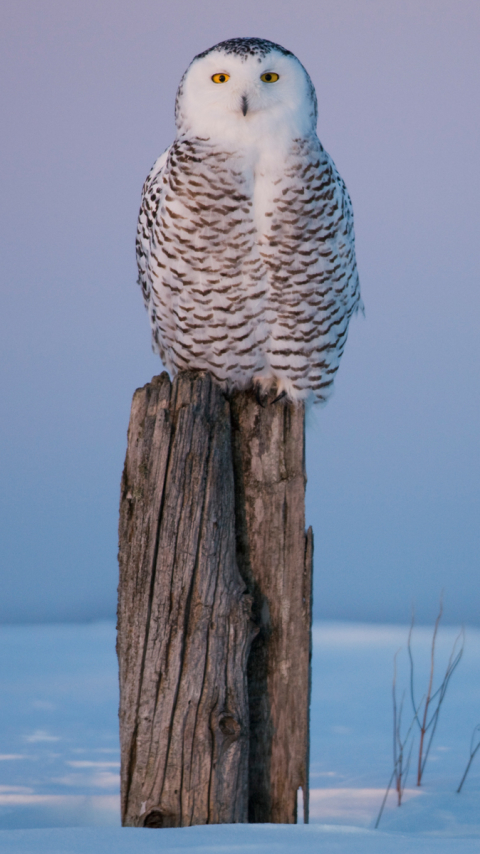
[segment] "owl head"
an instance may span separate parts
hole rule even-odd
[[[273,42],[256,38],[235,38],[218,44],[195,57],[182,78],[177,94],[176,105],[176,119],[178,134],[182,136],[194,135],[214,140],[239,142],[272,134],[278,140],[286,136],[290,138],[304,137],[315,131],[317,112],[315,90],[308,74],[297,58],[289,51]]]

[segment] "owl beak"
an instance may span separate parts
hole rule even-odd
[[[246,95],[243,95],[241,99],[241,107],[243,115],[244,116],[246,116],[248,109],[248,100]]]

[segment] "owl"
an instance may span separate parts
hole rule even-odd
[[[137,259],[141,286],[152,329],[153,348],[172,375],[184,369],[208,370],[227,391],[253,387],[276,390],[277,399],[325,401],[330,392],[346,341],[350,317],[362,307],[356,263],[352,207],[347,188],[316,135],[317,101],[312,81],[300,61],[287,49],[260,38],[236,38],[218,44],[195,57],[181,80],[176,97],[176,140],[156,161],[144,184],[137,236]]]

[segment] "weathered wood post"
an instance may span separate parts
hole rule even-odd
[[[282,402],[261,406],[251,392],[236,393],[230,402],[208,373],[182,372],[171,382],[165,373],[134,393],[122,485],[119,539],[120,572],[117,647],[120,670],[120,718],[122,819],[123,825],[157,827],[248,821],[296,822],[297,787],[303,787],[306,817],[308,813],[308,711],[309,707],[312,537],[304,533],[304,408]]]
[[[249,600],[235,561],[234,490],[229,405],[221,391],[209,376],[183,372],[172,384],[165,373],[135,393],[130,421],[127,454],[122,483],[120,530],[120,575],[118,621],[118,652],[120,667],[120,711],[122,820],[125,825],[158,827],[246,821],[248,786],[248,713],[246,665],[252,634]]]
[[[311,631],[313,540],[312,528],[305,532],[305,473],[304,406],[284,402],[272,403],[275,392],[260,406],[254,393],[249,391],[235,394],[231,403],[232,415],[236,500],[237,555],[240,571],[253,598],[253,619],[260,631],[253,642],[248,664],[248,684],[250,715],[249,822],[295,823],[297,819],[297,790],[303,789],[304,819],[308,822],[309,720],[311,670]]]

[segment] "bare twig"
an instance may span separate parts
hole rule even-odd
[[[411,646],[411,641],[415,619],[415,612],[413,602],[412,604],[412,615],[407,644],[407,648],[408,652],[410,667],[410,691],[412,706],[414,710],[420,707],[415,703],[414,689],[414,663]]]
[[[380,809],[374,828],[377,829],[379,825],[383,812],[389,792],[395,775],[395,767],[394,767],[386,789],[385,793]]]
[[[421,786],[421,781],[425,764],[423,760],[423,749],[424,739],[427,727],[428,712],[431,699],[434,671],[435,646],[439,623],[443,612],[443,594],[440,600],[439,612],[435,623],[431,648],[431,658],[429,682],[425,700],[423,720],[420,729],[420,737],[417,776],[417,786]]]
[[[397,772],[397,765],[395,764],[385,792],[385,793],[380,809],[374,828],[377,829],[379,825],[381,819],[388,795],[394,779]],[[413,728],[414,723],[417,718],[417,714],[413,718],[405,737],[403,744],[404,748],[409,739]],[[410,750],[409,759],[407,765],[407,772],[410,761],[411,750]],[[402,793],[403,795],[403,788]]]
[[[477,752],[480,748],[480,738],[474,747],[475,737],[476,733],[480,733],[480,724],[477,724],[474,729],[472,734],[470,746],[470,756],[464,773],[456,793],[460,793],[474,758]]]
[[[414,663],[411,644],[414,622],[414,614],[412,610],[412,619],[408,639],[408,652],[410,664],[410,691],[412,704],[414,712],[419,711],[424,702],[422,718],[416,717],[420,732],[420,737],[417,770],[417,786],[420,786],[438,722],[440,710],[452,675],[458,665],[463,654],[464,644],[464,629],[462,628],[454,643],[443,679],[438,689],[433,692],[433,686],[435,667],[435,651],[439,625],[443,614],[443,591],[440,598],[439,612],[435,624],[432,638],[430,658],[430,668],[428,685],[426,694],[421,703],[417,706],[415,701],[414,686]]]
[[[409,760],[406,767],[404,765],[404,750],[406,743],[401,737],[401,722],[405,695],[404,691],[399,709],[397,708],[396,687],[397,663],[398,650],[394,657],[394,674],[392,686],[393,714],[393,743],[394,773],[397,795],[398,806],[401,806],[403,792],[405,787],[406,775],[408,774]]]
[[[394,672],[392,688],[393,710],[393,751],[394,765],[379,812],[375,825],[375,829],[378,828],[388,796],[394,780],[397,793],[397,802],[399,807],[401,804],[409,770],[413,743],[411,744],[406,765],[404,765],[404,759],[405,749],[410,738],[415,721],[418,723],[418,716],[416,712],[404,738],[401,737],[401,721],[403,709],[404,695],[403,695],[399,710],[397,705],[396,690],[396,663],[398,652],[394,656]]]
[[[427,743],[422,765],[422,775],[427,761],[438,721],[440,709],[443,702],[450,679],[460,660],[463,654],[464,644],[464,628],[462,627],[459,634],[456,638],[454,644],[445,673],[443,681],[437,690],[430,698],[430,705],[438,697],[437,703],[434,711],[426,727],[426,731],[431,730]],[[460,642],[460,647],[457,652],[457,646]]]
[[[417,705],[415,697],[414,674],[414,661],[412,649],[412,639],[415,617],[413,608],[407,644],[410,672],[409,684],[411,701],[414,714],[405,737],[401,737],[401,725],[405,693],[404,693],[399,707],[397,700],[397,652],[394,657],[394,672],[392,688],[393,712],[393,754],[394,766],[385,793],[375,825],[377,829],[394,779],[398,806],[401,806],[411,760],[413,744],[410,738],[415,722],[420,729],[420,739],[417,770],[417,785],[420,785],[432,744],[438,721],[440,711],[450,680],[462,657],[464,648],[464,628],[461,629],[453,645],[442,682],[437,689],[433,690],[435,667],[435,653],[439,626],[443,613],[443,592],[440,598],[439,612],[434,626],[430,655],[430,667],[427,690]],[[480,723],[475,729],[471,739],[470,756],[464,775],[457,791],[460,792],[474,757],[480,748],[480,738],[475,745],[475,734],[480,731]],[[405,751],[410,740],[408,758],[405,764]]]

